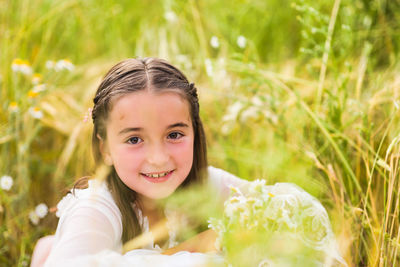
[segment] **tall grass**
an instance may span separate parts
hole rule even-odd
[[[52,212],[35,224],[29,219],[29,213],[41,202],[53,207],[76,178],[93,173],[93,163],[90,154],[90,140],[91,122],[84,119],[99,81],[109,67],[122,58],[140,56],[156,56],[165,58],[182,68],[197,85],[200,95],[202,117],[207,131],[210,163],[247,179],[266,178],[268,183],[287,181],[296,183],[320,199],[328,211],[343,255],[350,266],[395,266],[400,264],[399,207],[400,196],[399,169],[400,137],[399,132],[400,80],[398,76],[400,4],[396,1],[381,0],[281,1],[129,1],[84,1],[17,0],[0,2],[0,85],[0,176],[9,175],[15,181],[10,190],[0,190],[0,263],[9,266],[27,266],[34,244],[39,237],[54,232],[57,221]],[[16,58],[28,61],[34,73],[40,73],[46,90],[32,93],[32,76],[13,71],[11,65]],[[57,71],[46,68],[46,60],[70,59],[76,65],[73,71]],[[41,119],[32,118],[32,107],[44,113]],[[219,39],[219,47],[213,47],[210,43],[212,35]],[[236,42],[241,35],[246,38],[246,45],[241,47]]]

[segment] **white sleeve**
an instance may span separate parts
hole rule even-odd
[[[115,257],[119,253],[113,252],[118,246],[118,240],[120,240],[120,234],[114,230],[117,229],[110,220],[110,215],[114,212],[104,205],[103,207],[98,203],[94,206],[90,199],[79,200],[78,205],[74,205],[64,217],[60,218],[60,222],[57,229],[56,238],[49,256],[44,266],[59,266],[64,264],[71,266],[83,266],[90,263],[91,265],[98,266],[95,263],[103,261],[108,257]],[[110,253],[102,253],[103,257],[99,258],[97,253],[109,250]]]
[[[48,257],[44,265],[46,267],[82,267],[80,266],[111,267],[139,266],[148,267],[154,266],[165,267],[183,267],[206,266],[209,261],[223,262],[223,258],[219,256],[200,253],[180,252],[170,256],[160,254],[159,251],[143,249],[136,249],[124,254],[121,253],[121,236],[122,226],[119,211],[115,205],[109,201],[108,197],[103,197],[98,195],[90,196],[85,191],[85,195],[79,199],[69,195],[67,197],[60,207],[63,206],[59,223],[52,248]]]
[[[230,187],[232,186],[237,188],[241,190],[246,190],[247,186],[249,185],[249,181],[240,178],[228,172],[218,168],[212,167],[214,166],[209,166],[208,169],[208,176],[209,182],[213,188],[215,188],[217,192],[221,195],[222,199],[224,199],[228,198],[231,190]]]

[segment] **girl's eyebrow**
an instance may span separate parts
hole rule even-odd
[[[181,122],[177,123],[176,123],[168,126],[167,129],[169,129],[177,127],[189,127],[189,125],[185,123]]]
[[[139,127],[129,127],[131,128],[126,128],[122,130],[117,134],[120,135],[130,132],[139,132],[143,130],[143,128]],[[168,129],[179,127],[189,127],[189,125],[185,123],[181,122],[173,124],[167,126],[167,130]]]

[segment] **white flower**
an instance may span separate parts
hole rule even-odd
[[[46,204],[42,203],[38,205],[37,205],[35,209],[35,212],[39,218],[43,218],[47,215],[48,211],[48,208]]]
[[[229,121],[230,122],[226,122],[222,125],[221,129],[221,133],[224,135],[227,135],[232,131],[234,127],[234,123]]]
[[[36,85],[39,84],[42,78],[42,75],[38,73],[34,73],[32,77],[32,84]]]
[[[237,40],[237,44],[241,49],[242,47],[242,49],[246,47],[247,41],[247,40],[244,36],[240,35],[241,36],[238,36]]]
[[[33,92],[38,93],[39,93],[45,90],[46,88],[46,84],[38,84],[36,85],[32,88],[32,90]]]
[[[210,45],[214,48],[218,48],[220,46],[218,37],[214,36],[212,36],[210,40]]]
[[[49,69],[54,69],[56,63],[54,62],[56,61],[51,60],[47,60],[45,64],[46,68]]]
[[[242,199],[245,197],[239,197],[235,196],[230,198],[229,199],[229,200],[224,203],[224,214],[229,218],[233,218],[233,217],[237,212],[240,206],[243,206],[243,203],[245,203],[245,199]]]
[[[22,73],[26,75],[31,75],[32,73],[32,69],[29,63],[29,61],[18,59],[20,58],[17,58],[13,60],[12,65],[12,69],[14,72],[18,72]]]
[[[248,121],[250,119],[254,119],[258,118],[259,114],[259,110],[258,108],[254,106],[250,106],[250,107],[243,111],[240,118],[241,121],[244,122]]]
[[[31,211],[29,214],[29,218],[31,222],[35,225],[37,225],[38,224],[40,219],[38,215],[37,215],[35,211]]]
[[[251,100],[252,104],[258,107],[262,107],[264,104],[264,103],[260,97],[258,96],[253,96]]]
[[[5,175],[0,178],[0,186],[3,190],[8,191],[10,190],[13,184],[13,180],[11,176]]]
[[[243,106],[243,105],[240,101],[236,102],[232,105],[228,107],[228,111],[226,115],[221,119],[224,121],[234,121],[236,120],[239,113],[242,110]]]
[[[170,10],[164,13],[164,18],[169,22],[175,22],[177,20],[177,16],[176,15],[173,11]]]
[[[262,112],[263,114],[266,118],[271,120],[273,122],[271,123],[277,124],[278,122],[278,117],[274,114],[268,110],[265,110]]]
[[[70,60],[66,59],[62,59],[62,60],[57,61],[54,67],[55,71],[59,72],[64,70],[73,71],[75,67]]]
[[[29,111],[30,115],[34,118],[36,119],[40,119],[43,118],[43,112],[37,107],[32,107],[34,108],[30,108]]]
[[[206,72],[209,77],[212,77],[213,75],[213,67],[212,62],[211,60],[207,58],[206,60],[205,58],[205,62]]]
[[[257,179],[250,183],[248,191],[252,195],[258,196],[259,194],[263,192],[263,188],[266,184],[266,181],[263,179]]]

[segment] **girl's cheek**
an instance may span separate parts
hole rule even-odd
[[[174,144],[173,143],[170,147],[171,154],[175,156],[176,157],[178,156],[184,158],[182,157],[187,157],[192,158],[193,156],[193,142],[190,140],[186,140],[180,143]]]

